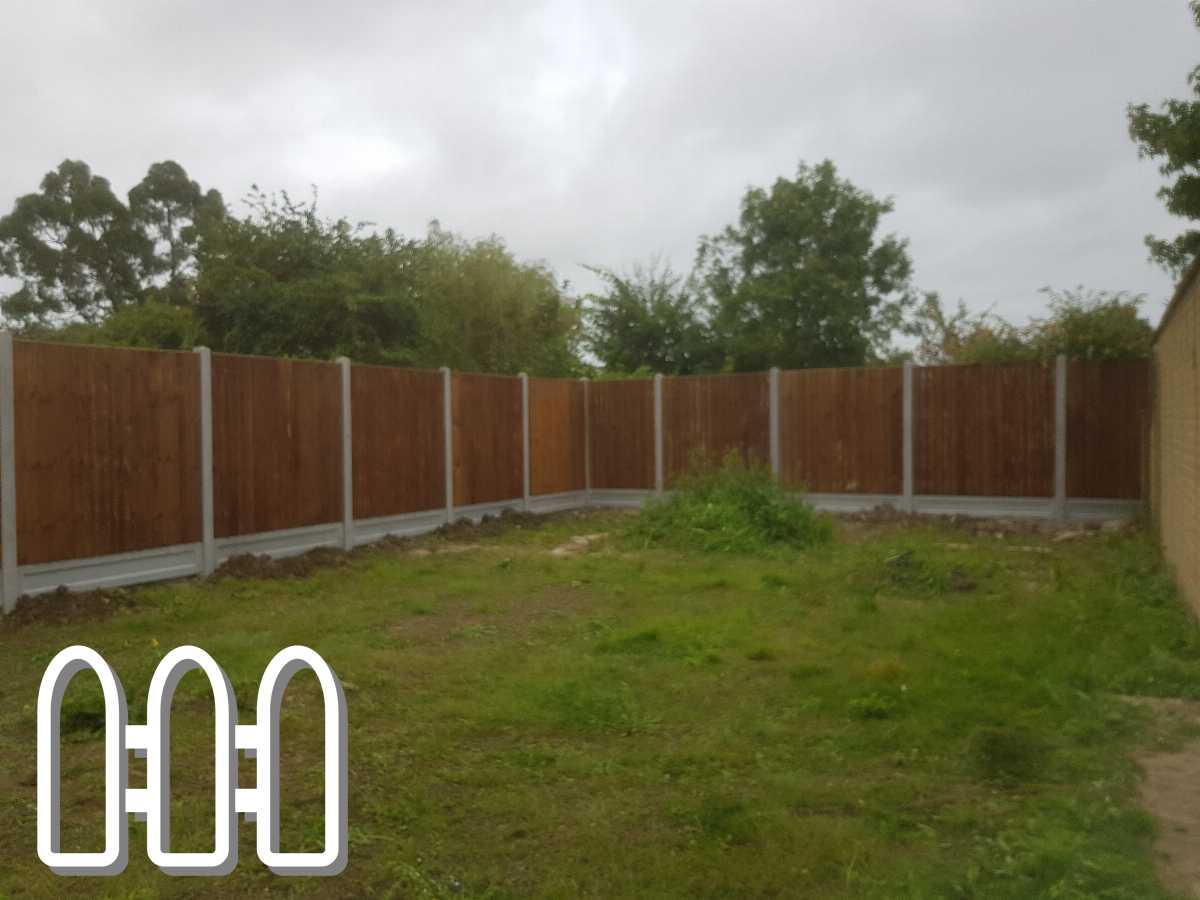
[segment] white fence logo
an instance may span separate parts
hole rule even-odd
[[[128,861],[128,813],[146,818],[149,860],[165,872],[176,875],[223,875],[237,866],[237,815],[256,821],[258,858],[274,872],[285,875],[337,875],[347,861],[347,708],[340,681],[318,653],[304,646],[287,647],[270,660],[259,685],[255,725],[237,725],[237,707],[229,678],[210,655],[196,646],[181,646],[170,651],[158,665],[149,684],[146,725],[128,725],[125,692],[115,672],[95,650],[79,645],[65,648],[52,659],[42,678],[37,705],[38,765],[37,846],[40,860],[60,875],[119,875]],[[170,852],[169,741],[171,700],[182,675],[197,667],[206,674],[214,696],[216,729],[214,849],[210,852]],[[279,852],[279,722],[281,701],[290,678],[303,667],[311,669],[319,680],[324,702],[324,849],[319,852]],[[60,852],[60,713],[62,698],[72,676],[86,668],[93,670],[102,685],[105,710],[105,848],[98,852]],[[147,787],[128,788],[128,749],[146,757]],[[256,788],[237,788],[239,750],[257,758]]]

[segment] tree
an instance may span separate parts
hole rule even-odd
[[[255,187],[246,199],[251,214],[244,218],[225,216],[210,222],[197,246],[196,313],[212,348],[234,352],[327,359],[343,354],[365,362],[409,363],[420,332],[415,298],[417,247],[388,230],[381,234],[367,233],[364,225],[354,225],[344,219],[326,220],[319,215],[315,197],[310,203],[295,202],[286,194],[266,195]]]
[[[1193,95],[1192,100],[1170,99],[1162,103],[1162,112],[1152,112],[1148,104],[1131,104],[1128,109],[1129,132],[1142,158],[1161,159],[1159,170],[1164,176],[1174,177],[1173,183],[1163,186],[1157,193],[1172,214],[1191,220],[1200,219],[1200,65],[1188,74],[1188,83]],[[1167,240],[1148,235],[1145,240],[1150,252],[1150,257],[1178,279],[1200,252],[1200,230],[1190,229],[1173,239]],[[1200,28],[1200,0],[1192,0],[1190,5],[1194,21]]]
[[[216,224],[226,214],[221,194],[214,189],[204,193],[198,183],[190,179],[183,167],[172,160],[152,164],[143,180],[128,192],[129,209],[134,223],[146,238],[143,275],[152,291],[160,294],[168,302],[179,305],[188,304],[191,282],[195,275],[195,254],[202,229]]]
[[[813,167],[800,163],[795,179],[779,178],[769,190],[751,188],[743,198],[739,223],[700,242],[697,264],[716,309],[715,328],[736,370],[762,369],[769,366],[802,367],[863,365],[874,350],[882,347],[901,322],[903,310],[912,303],[909,288],[911,268],[906,242],[892,235],[878,237],[879,220],[893,208],[891,200],[877,198],[838,177],[833,163],[827,160]]]
[[[1032,360],[1035,354],[1020,329],[990,311],[972,315],[960,299],[954,313],[947,313],[936,293],[930,292],[924,296],[906,330],[919,340],[913,356],[922,365],[937,365],[953,363],[1002,363]]]
[[[471,242],[451,234],[434,221],[419,248],[418,285],[422,331],[421,347],[417,358],[420,363],[474,371],[555,376],[571,375],[579,372],[580,310],[546,266],[518,262],[497,236]]]
[[[22,281],[22,288],[0,300],[0,312],[19,324],[73,319],[96,323],[107,314],[137,300],[140,290],[139,260],[146,258],[146,239],[134,228],[128,209],[112,191],[108,180],[93,175],[89,167],[81,161],[66,160],[43,178],[39,192],[18,197],[11,213],[0,219],[0,274]]]
[[[1096,360],[1142,359],[1152,354],[1154,328],[1139,312],[1146,299],[1145,295],[1085,289],[1081,286],[1071,290],[1041,289],[1048,299],[1050,314],[1047,319],[1035,319],[1032,324],[1030,342],[1039,357],[1048,360],[1060,354],[1079,359]]]
[[[1145,297],[1124,292],[1095,291],[1081,287],[1071,290],[1041,289],[1048,299],[1049,316],[1031,319],[1025,326],[1017,326],[990,312],[971,315],[960,300],[956,311],[948,315],[936,294],[929,294],[915,312],[908,331],[919,339],[914,356],[921,364],[1048,362],[1061,353],[1073,359],[1102,360],[1138,359],[1150,355],[1154,333],[1152,325],[1138,314]]]
[[[646,265],[636,265],[630,274],[620,275],[608,269],[590,268],[607,283],[605,293],[588,295],[586,316],[589,348],[607,370],[627,373],[643,370],[667,374],[690,374],[720,370],[725,357],[708,324],[702,298],[694,283],[674,274],[669,267],[653,261]]]

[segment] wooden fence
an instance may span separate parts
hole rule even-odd
[[[6,608],[23,592],[108,585],[210,571],[223,559],[242,551],[283,555],[322,545],[353,546],[385,535],[423,532],[459,516],[476,517],[508,508],[537,510],[638,502],[647,492],[668,490],[693,460],[734,453],[772,468],[784,484],[808,490],[814,503],[836,510],[886,503],[917,510],[1072,516],[1126,511],[1142,496],[1151,381],[1146,363],[814,370],[694,377],[586,381],[411,370],[337,363],[30,343],[0,335],[0,542]]]

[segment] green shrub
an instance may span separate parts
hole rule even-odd
[[[768,468],[745,462],[732,451],[717,465],[697,463],[674,485],[671,493],[663,499],[651,499],[629,529],[630,537],[643,546],[661,546],[710,552],[753,553],[780,547],[803,548],[830,541],[832,537],[832,523],[779,485]]]

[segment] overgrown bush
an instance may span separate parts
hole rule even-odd
[[[648,500],[641,514],[630,526],[630,538],[643,546],[661,546],[710,552],[753,553],[781,547],[803,548],[830,541],[832,534],[832,523],[802,501],[800,497],[781,488],[767,467],[744,462],[739,455],[731,452],[718,464],[696,461],[665,498]]]

